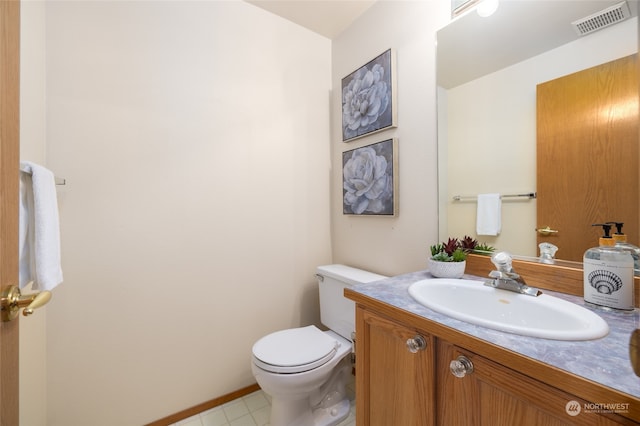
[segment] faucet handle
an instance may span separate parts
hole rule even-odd
[[[558,247],[550,243],[546,242],[539,243],[540,255],[540,260],[544,263],[553,263],[554,256],[558,249]]]
[[[490,271],[488,275],[489,277],[494,278],[500,279],[504,277],[503,272],[495,270],[494,271]]]
[[[512,272],[512,258],[510,254],[506,252],[499,252],[494,254],[491,258],[492,263],[494,264],[499,271],[506,272]]]

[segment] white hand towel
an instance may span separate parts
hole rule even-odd
[[[478,235],[484,235],[497,236],[501,231],[501,199],[500,194],[490,193],[492,194],[479,194],[477,202],[477,227],[476,231]]]
[[[54,174],[47,169],[32,162],[20,162],[20,183],[19,268],[19,287],[22,288],[33,281],[32,288],[40,291],[51,290],[63,281],[61,264],[59,218]]]

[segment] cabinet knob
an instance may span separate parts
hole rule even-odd
[[[458,356],[458,358],[451,361],[450,366],[450,370],[453,375],[459,378],[463,378],[466,375],[472,373],[474,369],[472,362],[468,358],[464,356]]]
[[[406,341],[406,343],[408,350],[412,353],[416,353],[419,351],[426,349],[427,344],[425,339],[421,336],[417,335],[413,338],[411,338]]]

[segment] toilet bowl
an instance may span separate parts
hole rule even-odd
[[[320,294],[321,322],[331,330],[322,331],[313,325],[277,331],[262,337],[253,345],[251,369],[258,384],[272,398],[270,426],[333,426],[348,417],[350,409],[350,402],[346,395],[345,386],[350,377],[352,369],[350,354],[352,350],[351,334],[355,329],[355,305],[343,295],[344,288],[361,283],[376,281],[387,277],[342,265],[318,266],[317,274]]]
[[[351,364],[348,356],[351,352],[352,343],[331,331],[324,332],[313,326],[273,333],[262,338],[254,346],[252,369],[253,374],[263,391],[272,396],[270,425],[275,426],[303,425],[324,426],[335,425],[349,415],[350,406],[345,390],[345,386],[351,372]],[[293,343],[298,337],[302,341],[298,347],[291,342],[290,346],[292,357],[285,362],[278,361],[268,357],[270,350],[259,348],[273,344],[274,349],[288,337],[292,338]],[[280,345],[279,350],[284,352],[285,348]],[[312,345],[313,339],[319,344]],[[259,359],[255,352],[261,354]]]

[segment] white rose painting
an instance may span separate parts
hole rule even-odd
[[[385,141],[344,152],[343,153],[343,213],[355,215],[378,215],[395,216],[397,208],[396,190],[397,186],[397,142],[393,138]]]
[[[393,76],[393,50],[388,50],[349,75],[342,79],[342,120],[343,142],[390,127],[395,127],[395,110]]]

